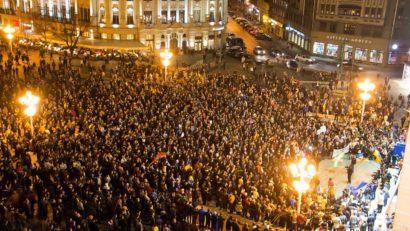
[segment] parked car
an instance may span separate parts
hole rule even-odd
[[[255,62],[260,64],[261,63],[266,63],[269,59],[267,55],[265,54],[261,55],[254,55],[254,60]]]
[[[234,46],[230,47],[229,49],[227,49],[226,53],[227,55],[235,57],[235,56],[238,52],[242,52],[243,51],[242,47],[238,46]]]
[[[307,55],[296,55],[295,58],[296,61],[307,63],[312,63],[316,61],[315,59]]]
[[[353,63],[350,61],[344,61],[343,63],[343,67],[345,70],[354,71],[363,71],[364,69],[363,67],[359,66],[358,65]],[[339,68],[340,68],[340,63],[336,66]]]
[[[276,57],[281,55],[283,52],[277,49],[271,48],[270,50],[270,54],[272,57]]]
[[[255,38],[258,40],[263,40],[270,41],[272,40],[271,36],[267,35],[269,34],[263,33],[258,32],[257,34],[256,32]]]
[[[266,54],[266,50],[264,49],[260,46],[256,46],[253,51],[254,54],[257,55],[264,55]]]
[[[296,60],[292,59],[290,61],[289,59],[286,63],[286,67],[293,70],[297,70],[299,66],[299,65]]]
[[[281,63],[286,64],[287,62],[288,61],[292,59],[289,55],[283,54],[279,55],[277,55],[276,58],[279,63]]]

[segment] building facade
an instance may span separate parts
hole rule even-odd
[[[379,64],[387,64],[388,62],[392,32],[397,6],[397,0],[317,0],[315,10],[315,18],[311,35],[312,40],[311,49],[312,53],[336,58],[341,60]]]
[[[33,16],[50,19],[55,25],[56,31],[60,28],[58,24],[63,20],[67,20],[75,17],[87,22],[85,29],[80,32],[82,37],[91,39],[114,40],[137,40],[153,49],[186,49],[198,51],[205,49],[218,49],[221,43],[227,20],[227,0],[0,0],[0,11],[2,24],[11,24],[22,32],[27,29],[36,31],[33,21]]]
[[[287,0],[287,6],[285,26],[285,34],[284,36],[286,40],[295,45],[308,51],[311,43],[310,34],[312,28],[314,7],[315,0]]]
[[[399,0],[397,3],[397,7],[395,15],[394,29],[391,42],[390,41],[389,64],[398,64],[405,63],[410,61],[410,14],[409,16],[410,8],[410,0]]]

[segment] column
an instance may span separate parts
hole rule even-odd
[[[53,16],[53,0],[49,0],[48,2],[49,12],[48,12],[50,16]]]
[[[194,0],[188,0],[189,2],[188,1],[189,13],[189,22],[191,23],[195,22],[193,20],[193,3],[192,1]]]
[[[157,24],[161,24],[162,10],[162,1],[160,0],[156,0],[157,5],[158,3],[157,8]]]
[[[189,16],[188,7],[188,1],[191,1],[189,0],[185,0],[184,3],[184,11],[185,23],[189,23],[191,21],[188,21],[188,14]]]
[[[60,18],[62,17],[61,6],[61,1],[63,0],[58,0],[57,3],[57,17]]]
[[[66,14],[65,16],[67,20],[68,19],[70,18],[70,11],[71,9],[70,4],[70,0],[65,0],[65,6],[66,10],[65,8]]]
[[[45,15],[44,8],[44,0],[40,0],[40,15]]]
[[[171,18],[170,7],[170,0],[167,0],[167,24]]]
[[[78,0],[73,0],[75,1],[74,4],[74,8],[75,12],[74,12],[77,16],[78,12]]]
[[[109,26],[112,24],[111,19],[112,19],[111,16],[111,1],[109,0],[104,0],[105,14],[105,23],[108,27]]]
[[[205,13],[205,21],[208,22],[209,20],[210,13],[209,12],[209,3],[210,5],[209,0],[206,0]]]
[[[142,20],[141,21],[142,13],[142,0],[138,0],[138,4],[135,4],[136,8],[135,15],[136,13],[137,22],[136,20],[136,25],[139,27],[140,24]]]
[[[180,3],[179,0],[177,0],[176,3],[177,3],[177,7],[176,12],[177,10],[176,15],[176,21],[178,24],[180,20],[179,19],[180,4],[178,3]]]
[[[118,4],[120,5],[118,5],[119,11],[119,23],[120,27],[125,27],[126,25],[126,16],[128,12],[127,13],[127,8],[125,4],[126,4],[126,0],[119,0]]]

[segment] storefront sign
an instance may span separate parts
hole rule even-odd
[[[353,38],[349,39],[345,37],[329,35],[327,35],[326,38],[332,40],[344,41],[348,41],[356,43],[371,44],[372,44],[372,41],[371,40],[361,39]]]

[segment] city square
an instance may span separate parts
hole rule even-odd
[[[409,69],[410,35],[404,28],[409,24],[410,3],[403,0],[383,1],[266,0],[260,1],[187,0],[181,1],[76,0],[54,1],[0,0],[0,217],[0,230],[213,230],[217,231],[278,230],[410,230],[410,224],[407,220],[407,182],[410,127],[410,82]]]

